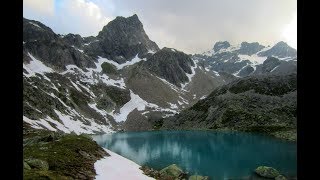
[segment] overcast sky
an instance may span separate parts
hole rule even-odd
[[[165,47],[172,47],[190,53],[199,53],[211,49],[215,42],[227,40],[232,44],[237,44],[243,41],[252,42],[259,42],[264,45],[272,45],[277,42],[283,40],[296,49],[297,15],[297,4],[296,0],[194,0],[23,0],[23,14],[25,18],[36,20],[41,22],[48,26],[55,32],[61,34],[74,33],[83,36],[96,36],[102,27],[117,16],[122,16],[126,17],[137,14],[149,38],[157,43],[160,48]]]

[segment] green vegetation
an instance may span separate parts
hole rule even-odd
[[[162,119],[155,121],[153,125],[153,130],[158,130],[162,127],[163,123],[163,119]]]
[[[105,62],[104,63],[103,62],[101,66],[102,68],[102,72],[106,74],[118,74],[118,72],[115,66],[109,63]]]
[[[64,134],[41,130],[30,130],[24,133],[24,150],[23,154],[24,164],[24,179],[92,179],[95,177],[94,162],[107,154],[96,142],[86,135]]]

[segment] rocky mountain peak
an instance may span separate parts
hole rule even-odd
[[[190,56],[180,51],[174,50],[176,49],[164,47],[153,55],[147,61],[143,63],[144,68],[145,67],[158,76],[165,79],[169,82],[179,87],[181,87],[181,83],[184,83],[189,81],[189,80],[186,74],[192,74],[191,66],[195,65],[193,61]]]
[[[113,32],[113,30],[119,30],[121,31],[117,33],[134,32],[135,30],[135,33],[142,32],[144,32],[143,26],[141,22],[136,14],[133,14],[135,15],[126,18],[121,16],[117,16],[114,20],[110,21],[108,24],[103,27],[102,31],[99,32],[98,37],[99,38],[101,38]]]
[[[249,42],[242,42],[239,50],[238,51],[239,54],[250,55],[254,54],[258,52],[264,48],[266,46],[261,45],[257,42],[247,43]]]
[[[112,21],[107,24],[99,33],[97,37],[99,41],[101,52],[97,52],[96,55],[103,56],[107,58],[115,61],[119,63],[123,63],[129,61],[137,55],[141,58],[145,57],[150,51],[156,52],[160,49],[155,42],[151,41],[145,32],[143,26],[141,22],[136,14],[127,18],[123,17],[117,17]],[[91,51],[92,49],[88,50]]]
[[[40,40],[46,40],[50,41],[58,38],[58,37],[52,30],[52,29],[39,22],[34,20],[30,20],[25,18],[23,18],[23,41],[26,42],[32,42]]]
[[[23,43],[24,55],[24,62],[29,62],[30,58],[29,53],[35,58],[41,61],[46,65],[59,71],[66,70],[66,65],[76,65],[81,68],[86,67],[95,67],[94,60],[90,57],[85,55],[74,47],[80,47],[82,43],[82,39],[81,35],[69,34],[65,36],[60,36],[56,34],[48,27],[38,21],[30,20],[23,18],[23,37],[24,45]]]
[[[291,57],[293,58],[297,56],[297,50],[291,47],[286,43],[282,41],[280,41],[271,48],[269,50],[261,52],[257,55],[262,56],[277,56],[279,58]]]
[[[228,49],[226,48],[230,47],[230,43],[227,41],[218,41],[220,42],[216,42],[213,48],[214,52],[217,52],[222,49]]]
[[[83,38],[78,34],[72,34],[70,33],[64,36],[63,37],[64,40],[71,45],[72,45],[79,48],[80,47],[81,47],[84,42]]]

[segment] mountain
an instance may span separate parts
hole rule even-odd
[[[24,62],[29,62],[32,58],[29,57],[28,54],[29,53],[38,58],[44,63],[51,67],[53,67],[57,70],[66,70],[65,66],[71,64],[75,65],[81,68],[88,67],[95,67],[94,60],[92,57],[86,56],[80,51],[72,46],[61,38],[56,34],[48,27],[39,22],[31,20],[24,19],[23,20],[23,44]]]
[[[180,52],[174,49],[168,48],[165,47],[159,51],[154,54],[148,61],[144,62],[143,61],[143,66],[147,68],[149,70],[155,73],[159,77],[167,80],[171,83],[181,88],[181,84],[185,83],[189,81],[187,74],[193,74],[192,67],[196,65],[193,61],[189,56],[182,52]]]
[[[296,73],[284,75],[264,75],[250,76],[233,81],[216,89],[206,98],[198,102],[191,107],[174,116],[165,119],[159,124],[162,124],[161,129],[224,129],[264,133],[278,137],[292,140],[296,140],[297,90],[297,84]]]
[[[122,129],[127,130],[144,130],[153,129],[154,124],[160,119],[179,113],[183,109],[191,106],[200,99],[205,97],[215,88],[237,78],[227,73],[216,73],[207,69],[201,59],[172,48],[165,47],[161,49],[152,41],[147,36],[137,15],[125,18],[118,17],[104,26],[97,36],[83,37],[76,34],[59,35],[55,33],[48,27],[37,21],[23,18],[23,118],[25,126],[40,129],[47,129],[55,131],[82,133],[97,133],[110,132]]]
[[[231,74],[238,77],[244,77],[250,75],[265,73],[271,73],[268,71],[262,71],[260,70],[263,65],[264,61],[269,58],[276,58],[279,60],[278,64],[279,66],[277,71],[281,69],[281,73],[286,73],[290,74],[296,71],[296,67],[297,51],[284,42],[277,42],[274,46],[270,47],[270,46],[267,47],[256,42],[248,43],[250,42],[243,42],[239,45],[230,45],[230,43],[226,41],[220,41],[216,42],[212,50],[205,52],[201,54],[195,54],[194,56],[199,58],[205,63],[207,68],[211,70],[219,73],[224,72]]]
[[[84,51],[90,55],[101,56],[115,61],[120,64],[131,60],[138,54],[138,58],[144,58],[148,53],[152,53],[160,50],[156,43],[150,40],[144,31],[143,26],[136,14],[132,16],[127,18],[122,17],[118,17],[103,27],[102,31],[100,31],[94,43],[87,46]],[[98,49],[94,48],[96,47],[95,43],[98,44]]]
[[[286,43],[282,41],[280,41],[271,48],[265,51],[259,52],[258,55],[261,56],[275,56],[279,58],[285,58],[290,57],[292,58],[297,56],[297,51],[291,47]]]
[[[296,86],[294,81],[297,63],[296,51],[283,42],[267,47],[255,42],[243,42],[239,45],[235,46],[226,41],[217,42],[210,51],[200,54],[190,55],[176,49],[168,47],[159,48],[157,44],[148,38],[137,15],[126,17],[118,17],[104,26],[97,36],[82,37],[76,34],[69,34],[63,35],[57,34],[40,22],[23,18],[23,119],[25,127],[55,131],[82,133],[103,133],[121,130],[132,131],[150,130],[159,128],[170,129],[182,129],[195,128],[216,129],[227,128],[246,131],[275,128],[276,130],[269,133],[288,132],[292,134],[294,127],[295,118]],[[281,133],[277,136],[285,136]]]

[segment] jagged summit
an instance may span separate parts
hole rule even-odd
[[[179,87],[181,87],[181,83],[184,83],[189,81],[188,76],[185,74],[192,74],[192,71],[191,66],[194,66],[194,63],[190,57],[186,54],[180,51],[174,50],[176,49],[164,47],[153,55],[148,61],[144,62],[143,65],[145,67],[160,77],[165,79],[169,82]]]
[[[58,36],[54,33],[52,29],[46,26],[40,22],[34,20],[30,20],[26,18],[23,18],[23,41],[25,42],[30,41],[45,40],[49,40],[56,39]]]
[[[239,50],[238,51],[239,54],[251,55],[256,53],[263,49],[264,48],[266,47],[262,45],[261,45],[257,42],[255,42],[249,43],[245,41],[243,42],[242,42]]]
[[[217,52],[222,49],[228,49],[226,48],[230,47],[230,43],[227,41],[219,41],[217,42],[216,42],[213,48],[214,52]]]
[[[155,52],[159,50],[159,48],[155,42],[151,41],[147,35],[144,30],[143,25],[136,14],[127,18],[119,16],[102,28],[97,37],[99,48],[93,47],[89,47],[87,51],[96,52],[92,54],[92,55],[105,57],[109,59],[113,60],[119,63],[123,63],[129,61],[137,55],[141,58],[145,57],[149,52]]]
[[[265,47],[255,42],[251,43],[245,42],[235,46],[226,41],[217,42],[208,55],[189,55],[176,49],[165,47],[160,50],[156,43],[151,41],[144,30],[143,25],[136,14],[129,17],[118,17],[103,27],[98,36],[82,37],[76,34],[70,34],[62,35],[54,33],[50,28],[37,21],[23,19],[23,39],[24,121],[33,127],[68,132],[85,133],[108,132],[122,128],[126,130],[150,130],[161,119],[175,114],[190,106],[200,99],[204,99],[211,91],[221,85],[229,82],[240,77],[264,74],[273,74],[282,75],[296,72],[296,60],[292,57],[267,59],[267,56],[258,57],[258,53],[272,51],[276,53],[287,50],[287,43],[280,42],[274,47]],[[276,56],[270,52],[272,56]]]
[[[271,73],[286,73],[291,72],[296,70],[296,62],[292,60],[297,58],[297,51],[286,43],[281,41],[272,46],[264,46],[257,42],[250,42],[244,41],[240,44],[234,45],[230,45],[229,41],[219,41],[215,43],[215,44],[213,49],[205,52],[199,55],[193,55],[197,57],[203,58],[208,65],[208,68],[219,73],[224,72],[232,74],[235,76],[242,77],[247,76],[251,74],[270,73],[272,69],[269,71],[260,70],[264,61],[269,57],[275,57],[279,59],[281,65],[272,68],[277,68]]]
[[[297,50],[289,46],[286,42],[282,41],[281,41],[277,43],[271,48],[270,49],[263,52],[261,52],[257,55],[262,56],[277,56],[279,58],[292,57],[296,57],[297,55]]]

